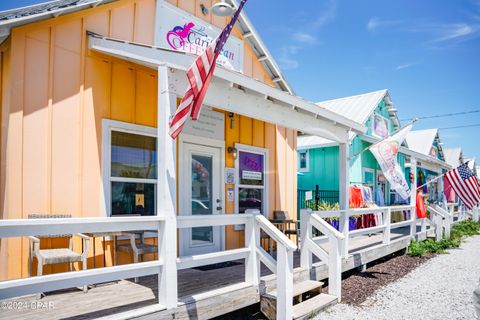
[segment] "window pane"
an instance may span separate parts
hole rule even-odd
[[[111,142],[111,176],[116,177],[141,178],[156,179],[157,175],[157,163],[156,138],[154,137],[140,135],[114,131],[112,131]]]
[[[300,169],[306,169],[307,165],[307,152],[305,151],[301,152],[300,153]]]
[[[264,185],[264,155],[255,153],[240,151],[239,154],[239,174],[240,184],[247,185]]]
[[[263,189],[255,189],[243,188],[239,188],[239,213],[245,213],[246,208],[247,209],[257,209],[261,212],[263,211],[262,209]]]
[[[111,196],[112,200],[112,215],[130,214],[151,215],[155,215],[155,184],[138,183],[112,182],[111,186],[112,192]]]

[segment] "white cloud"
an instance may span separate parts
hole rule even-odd
[[[474,34],[479,31],[479,25],[471,25],[464,23],[459,23],[457,24],[451,24],[443,25],[439,26],[438,30],[439,36],[432,42],[442,42],[452,40],[457,40]]]
[[[295,69],[299,67],[299,63],[297,59],[296,61],[295,55],[296,56],[299,50],[299,46],[291,46],[287,45],[282,47],[281,48],[280,56],[278,60],[283,69],[287,70],[288,69]]]
[[[406,63],[404,64],[399,65],[395,68],[397,71],[400,70],[412,67],[415,64],[411,63]]]
[[[311,25],[312,28],[317,30],[323,26],[335,20],[336,16],[337,3],[336,0],[328,0],[323,11],[320,13],[318,15]]]
[[[318,41],[319,40],[315,37],[309,34],[301,32],[297,32],[297,33],[292,34],[291,39],[292,37],[292,40],[300,43],[309,44],[316,44]]]
[[[366,27],[368,31],[373,31],[379,28],[384,27],[388,27],[398,25],[402,23],[404,21],[400,20],[384,20],[380,19],[377,17],[372,17],[367,23]]]

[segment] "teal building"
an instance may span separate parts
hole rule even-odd
[[[395,203],[395,191],[391,191],[388,183],[373,155],[369,151],[361,152],[372,144],[385,138],[400,128],[400,124],[397,113],[387,89],[374,92],[316,103],[321,107],[328,109],[364,125],[368,128],[367,132],[363,135],[351,133],[349,138],[350,144],[350,183],[365,185],[371,187],[377,203],[381,203],[387,205]],[[304,192],[311,190],[317,190],[328,192],[338,192],[339,186],[339,149],[338,144],[323,138],[300,134],[297,141],[298,159],[298,175],[299,205],[301,205]],[[399,154],[398,159],[400,165],[405,169],[405,158],[404,154]],[[321,195],[319,200],[323,200]]]

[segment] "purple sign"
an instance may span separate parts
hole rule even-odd
[[[263,154],[252,153],[248,152],[240,151],[239,154],[239,166],[240,184],[263,185],[264,156]]]

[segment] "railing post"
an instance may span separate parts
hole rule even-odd
[[[163,263],[158,275],[158,299],[160,304],[164,305],[168,309],[177,307],[178,298],[177,277],[177,231],[176,208],[176,142],[169,135],[169,125],[170,117],[175,113],[176,107],[176,98],[175,94],[171,93],[169,87],[169,68],[165,65],[159,65],[158,70],[157,133],[157,150],[161,150],[162,156],[157,157],[158,178],[157,189],[157,215],[165,217],[158,230],[158,257]]]
[[[434,214],[434,219],[435,229],[436,241],[440,241],[442,239],[443,235],[443,217],[435,213]]]
[[[340,253],[341,251],[341,256],[346,258],[349,254],[349,214],[348,209],[346,209],[341,212],[340,216],[339,227],[339,231],[343,234],[345,238],[341,242]]]
[[[411,224],[410,235],[412,239],[415,239],[416,231],[416,211],[417,181],[417,162],[415,157],[411,155],[410,162],[410,169],[412,174],[413,172],[413,181],[411,181],[410,190],[410,200],[411,210],[410,208],[411,216]]]
[[[391,232],[391,209],[392,208],[388,207],[385,213],[384,222],[384,226],[385,226],[384,230],[383,239],[383,244],[390,244]]]
[[[259,261],[257,255],[257,245],[260,245],[260,232],[259,228],[256,228],[256,215],[261,213],[257,210],[253,211],[244,213],[252,215],[248,220],[245,226],[245,247],[249,249],[249,253],[246,259],[245,264],[245,282],[246,282],[256,287],[259,283]]]
[[[474,222],[478,222],[479,220],[479,210],[478,206],[474,206],[476,207],[473,207],[472,212],[472,219]]]
[[[277,243],[277,300],[276,319],[281,320],[292,319],[293,313],[293,252],[282,245]]]
[[[307,239],[312,239],[312,227],[310,223],[310,218],[312,213],[312,209],[302,209],[300,216],[301,219],[300,224],[300,232],[301,236],[300,247],[300,257],[301,267],[311,269],[312,265],[312,254],[308,248],[307,243]]]
[[[340,251],[342,241],[333,236],[332,235],[329,239],[330,250],[328,258],[328,273],[329,277],[328,294],[338,297],[338,302],[342,301],[341,300],[341,282],[342,266],[341,249]]]

